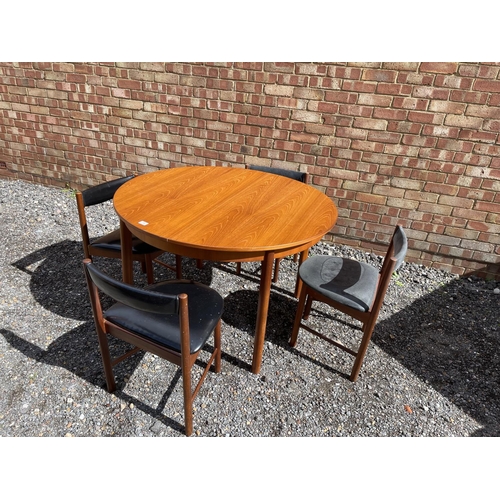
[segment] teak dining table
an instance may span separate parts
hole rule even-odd
[[[325,194],[311,186],[282,176],[236,167],[208,166],[191,166],[165,169],[137,176],[119,188],[114,197],[114,207],[120,219],[122,251],[123,281],[129,284],[133,282],[131,244],[132,234],[153,246],[171,253],[200,260],[225,262],[262,261],[252,366],[252,373],[259,373],[261,368],[274,259],[300,253],[302,260],[306,260],[309,248],[319,241],[336,224],[337,208]]]

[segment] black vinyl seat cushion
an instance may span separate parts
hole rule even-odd
[[[120,230],[118,229],[104,236],[100,237],[91,243],[92,247],[121,252],[121,247]],[[133,236],[132,239],[132,254],[147,254],[160,251],[158,249]]]
[[[188,283],[163,282],[148,287],[145,289],[170,295],[178,295],[184,293],[188,295],[189,326],[190,334],[190,354],[195,353],[202,348],[215,328],[223,312],[223,299],[219,294],[209,287],[198,283]],[[175,314],[159,314],[147,312],[131,308],[120,303],[116,303],[103,314],[106,319],[141,336],[155,341],[170,349],[180,352],[179,316]]]
[[[335,301],[360,311],[368,311],[372,304],[376,293],[379,276],[379,271],[372,266],[355,260],[339,257],[317,255],[309,258],[301,265],[299,272],[301,280],[314,290]]]
[[[266,173],[270,173],[278,175],[302,182],[305,182],[305,178],[307,174],[305,172],[295,171],[284,169],[267,167],[261,166],[249,165],[247,169],[259,171]]]

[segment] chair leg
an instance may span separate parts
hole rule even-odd
[[[312,307],[312,303],[313,301],[312,296],[308,296],[307,303],[306,301],[303,317],[303,319],[306,320],[309,318],[310,312]]]
[[[191,367],[187,366],[187,364],[183,363],[182,368],[183,391],[184,401],[184,410],[185,432],[185,436],[190,436],[193,432],[193,398],[191,388]]]
[[[236,272],[239,276],[241,273],[241,262],[237,262],[236,265]]]
[[[291,337],[289,343],[290,347],[295,347],[297,342],[298,334],[302,318],[302,315],[306,301],[307,293],[307,287],[304,285],[302,288],[297,308]]]
[[[112,363],[111,356],[109,349],[109,345],[107,340],[106,333],[99,331],[97,333],[101,356],[103,364],[104,372],[106,380],[107,390],[111,393],[115,391],[116,385],[112,367]]]
[[[215,359],[215,371],[216,373],[220,373],[221,369],[221,321],[219,320],[214,332],[214,347],[217,351],[217,353]]]
[[[300,278],[299,273],[297,273],[295,290],[294,294],[297,299],[300,295],[301,289],[303,285],[302,281]],[[308,258],[309,249],[306,250],[300,253],[298,260],[299,264],[299,268],[302,263]],[[298,253],[294,256],[297,257]]]
[[[376,319],[375,320],[371,319],[365,324],[363,330],[364,334],[356,356],[354,364],[351,372],[350,379],[353,383],[356,381],[360,372],[364,358],[372,336],[374,330]]]
[[[281,258],[277,258],[276,260],[275,258],[274,273],[272,282],[275,283],[278,281],[279,277],[279,268],[281,260]]]
[[[182,279],[182,256],[176,254],[175,256],[176,266],[176,279]]]
[[[144,263],[146,271],[147,279],[148,284],[153,284],[154,282],[154,273],[151,255],[146,255],[145,258]]]

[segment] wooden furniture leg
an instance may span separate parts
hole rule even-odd
[[[297,277],[295,291],[295,298],[299,298],[302,286],[302,281],[301,281],[298,273],[297,272]],[[299,266],[308,258],[309,249],[305,250],[300,253]]]
[[[262,265],[259,292],[259,297],[257,315],[252,366],[252,372],[257,375],[260,371],[262,360],[269,304],[274,260],[274,252],[266,252]]]
[[[122,263],[122,274],[124,283],[133,284],[133,272],[132,249],[132,234],[123,221],[120,221],[120,235],[121,241]]]

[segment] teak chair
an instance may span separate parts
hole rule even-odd
[[[186,280],[171,280],[151,285],[145,289],[140,289],[113,279],[98,269],[89,259],[84,259],[84,266],[106,380],[108,391],[113,392],[116,387],[112,367],[140,350],[150,352],[181,367],[183,384],[185,435],[190,436],[193,431],[193,402],[211,366],[215,360],[215,372],[221,372],[221,318],[223,311],[223,299],[216,291],[205,285]],[[191,386],[191,372],[201,350],[205,345],[212,332],[214,332],[214,347],[210,358],[194,390]],[[135,346],[118,358],[112,360],[107,338],[108,334]],[[103,312],[99,295],[99,290],[117,302]]]
[[[299,328],[302,328],[354,356],[355,360],[350,376],[350,381],[355,382],[358,377],[369,343],[393,273],[399,268],[403,261],[407,250],[407,238],[401,226],[396,226],[380,271],[371,265],[348,258],[319,255],[310,257],[299,267],[299,276],[303,283],[296,314],[291,338],[289,343],[292,347],[296,346]],[[363,335],[358,350],[355,351],[313,329],[301,320],[308,320],[313,300],[321,301],[361,322]]]
[[[307,184],[308,180],[308,174],[305,172],[294,171],[285,169],[267,167],[263,166],[249,165],[245,165],[245,168],[251,170],[255,170],[278,175],[290,178],[298,181]],[[277,282],[279,278],[279,268],[282,258],[276,258],[274,264],[273,284]],[[238,261],[236,270],[237,274],[241,274],[241,262]],[[298,262],[297,261],[299,257],[297,253],[294,257],[294,262]]]
[[[94,205],[103,203],[112,199],[117,189],[125,183],[134,178],[134,174],[94,186],[82,191],[76,191],[76,198],[80,224],[82,236],[82,240],[85,258],[90,259],[95,256],[121,259],[121,249],[120,230],[117,229],[94,240],[90,241],[85,208]],[[176,276],[181,278],[181,257],[176,255],[176,266],[171,266],[157,259],[165,252],[146,243],[135,237],[132,237],[132,252],[133,260],[141,263],[142,271],[146,273],[148,284],[154,283],[153,268],[153,261],[176,272]]]

